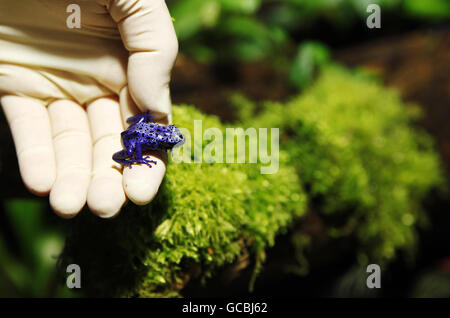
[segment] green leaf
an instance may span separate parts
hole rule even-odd
[[[295,88],[299,89],[303,88],[309,84],[313,78],[313,76],[318,67],[322,66],[329,62],[330,56],[328,49],[320,43],[316,42],[306,42],[299,47],[299,48],[289,75],[289,81]]]
[[[36,261],[36,256],[34,248],[34,244],[42,229],[42,219],[44,207],[43,203],[37,200],[31,199],[10,199],[5,202],[5,211],[9,221],[17,239],[18,239],[21,250],[26,259],[32,262]]]
[[[273,40],[271,30],[264,24],[257,20],[250,17],[240,16],[233,16],[224,20],[220,26],[220,33],[231,40],[231,50],[232,54],[241,60],[246,61],[251,61],[260,59],[266,56],[270,52],[273,47],[272,42]],[[280,33],[274,32],[276,36],[280,37]]]
[[[171,15],[175,18],[174,24],[178,39],[181,41],[185,40],[193,36],[203,28],[212,27],[217,23],[220,15],[220,5],[218,1],[210,0],[184,0],[182,1],[178,1],[171,6]]]
[[[429,0],[425,1],[421,0],[407,0],[404,2],[404,6],[407,12],[414,16],[439,20],[441,19],[450,17],[450,2],[447,0]]]
[[[224,10],[225,11],[226,11],[249,14],[256,12],[259,8],[261,4],[261,0],[220,0],[220,4],[221,3]]]

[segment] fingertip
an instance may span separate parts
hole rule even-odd
[[[52,141],[50,121],[45,105],[42,101],[33,98],[10,95],[1,96],[1,105],[7,120],[10,127],[16,150],[21,177],[28,190],[34,194],[39,195],[47,195],[50,191],[56,178],[55,155]]]
[[[55,175],[51,176],[52,175],[47,175],[47,176],[43,178],[40,176],[33,175],[32,173],[24,173],[29,175],[27,177],[23,177],[23,181],[26,188],[33,194],[37,196],[47,196],[50,192],[54,183],[55,177]]]
[[[137,106],[141,111],[150,110],[154,116],[156,120],[162,119],[168,116],[171,112],[172,104],[170,94],[169,81],[170,83],[170,72],[171,66],[161,70],[161,61],[154,60],[154,55],[144,52],[139,52],[131,55],[129,59],[128,70],[128,87],[129,93]],[[151,69],[156,72],[151,78],[151,82],[147,73],[143,73],[143,69]]]
[[[39,184],[35,183],[30,183],[30,184],[24,181],[24,184],[28,191],[34,195],[41,197],[45,197],[45,196],[49,195],[49,194],[51,190],[51,186],[50,184],[40,183]]]
[[[69,175],[58,179],[57,179],[50,193],[50,199],[49,197],[50,204],[55,213],[61,217],[66,218],[71,218],[77,215],[86,203],[87,190],[87,186],[89,179],[84,176],[74,175]]]
[[[134,165],[130,168],[126,167],[123,172],[123,185],[125,192],[130,200],[137,205],[145,205],[152,201],[156,195],[158,191],[166,170],[166,165],[160,158],[152,157],[152,160],[156,160],[157,164],[150,167],[143,165]]]
[[[126,201],[126,197],[121,182],[115,179],[107,177],[100,177],[93,180],[88,191],[87,202],[89,208],[91,212],[102,218],[110,218],[117,215]]]
[[[32,193],[39,196],[44,196],[49,194],[56,179],[56,173],[53,150],[46,152],[37,152],[19,155],[19,162],[20,172],[23,181],[27,189]]]

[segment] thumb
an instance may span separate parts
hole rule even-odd
[[[131,96],[141,111],[150,110],[156,120],[170,117],[171,109],[171,104],[169,88],[170,75],[178,50],[178,43],[170,14],[164,0],[110,0],[107,5],[110,15],[117,23],[125,47],[130,53],[128,63],[128,89]]]

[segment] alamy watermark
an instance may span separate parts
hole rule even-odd
[[[369,289],[378,288],[376,289],[381,288],[381,269],[379,265],[377,264],[369,264],[367,267],[366,272],[371,274],[367,277],[366,281],[366,285]]]
[[[203,130],[203,124],[202,120],[194,120],[193,137],[189,129],[180,127],[180,132],[185,136],[185,141],[183,145],[173,150],[172,156],[174,163],[250,163],[261,163],[260,172],[263,174],[273,174],[277,172],[279,168],[279,128],[259,128],[248,128],[244,130],[243,128],[225,128],[225,135],[221,129],[212,127]],[[208,142],[203,148],[204,141]]]
[[[369,4],[367,7],[366,11],[367,13],[371,13],[367,18],[366,23],[367,27],[371,29],[376,28],[381,28],[381,9],[379,5],[377,4]]]
[[[69,289],[77,288],[77,289],[81,288],[81,269],[79,265],[75,264],[69,264],[66,269],[66,273],[70,273],[66,280],[66,284]]]
[[[72,29],[77,28],[81,28],[81,9],[79,5],[77,4],[69,4],[66,9],[66,12],[71,14],[67,17],[66,22],[66,24],[68,28]]]

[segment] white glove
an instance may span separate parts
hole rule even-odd
[[[0,0],[0,101],[14,138],[22,179],[29,190],[38,195],[50,194],[50,203],[55,212],[64,217],[72,217],[82,209],[86,202],[93,213],[103,217],[110,217],[119,212],[127,197],[137,204],[148,204],[156,194],[165,173],[166,154],[155,152],[151,154],[158,163],[151,168],[145,165],[135,165],[122,171],[122,167],[112,160],[113,153],[122,149],[120,134],[127,126],[125,121],[128,117],[149,109],[155,118],[164,123],[171,122],[171,104],[169,90],[170,73],[178,50],[178,44],[170,15],[164,0]],[[66,20],[73,13],[65,11],[70,4],[78,4],[81,9],[81,28],[68,28]]]

